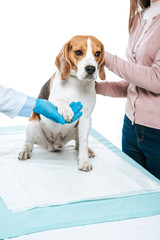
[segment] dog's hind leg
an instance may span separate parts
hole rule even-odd
[[[95,156],[95,154],[93,150],[89,147],[88,148],[88,154],[89,158],[94,158]]]
[[[40,124],[39,123],[38,121],[31,121],[33,122],[28,122],[28,124],[26,128],[25,139],[24,145],[22,151],[19,152],[18,159],[21,160],[25,160],[30,158],[31,156],[32,148],[33,150],[34,138],[35,126]]]
[[[76,126],[75,135],[75,143],[76,145],[75,146],[76,150],[79,150],[79,137],[78,130],[78,126]]]
[[[43,148],[47,149],[49,151],[53,151],[55,150],[53,144],[54,143],[49,142],[46,138],[41,128],[40,121],[39,122],[39,117],[35,114],[33,113],[31,118],[29,120],[26,130],[25,138],[25,142],[22,151],[19,153],[18,158],[20,160],[25,160],[30,158],[34,143],[35,144],[37,144]]]

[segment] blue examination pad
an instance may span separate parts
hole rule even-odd
[[[2,200],[0,198],[0,239],[16,237],[37,232],[55,229],[84,225],[100,223],[113,221],[117,221],[129,219],[152,216],[160,214],[160,192],[151,192],[153,193],[142,194],[131,196],[112,198],[97,200],[85,201],[61,205],[31,209],[31,210],[20,212],[15,212],[9,211]],[[92,129],[90,134],[100,142],[130,164],[137,168],[149,177],[155,181],[160,184],[160,181],[153,176],[117,148],[106,139],[94,130]],[[24,127],[22,126],[16,127],[0,128],[0,134],[9,134],[14,133],[16,138],[16,133],[24,132]]]

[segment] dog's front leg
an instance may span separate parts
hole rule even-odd
[[[57,98],[55,97],[53,101],[53,103],[56,107],[57,106],[59,114],[61,114],[65,120],[66,122],[70,122],[74,117],[74,114],[71,108],[64,100],[64,99]]]
[[[79,154],[78,158],[79,164],[79,169],[85,171],[90,171],[92,168],[92,166],[89,161],[88,154],[88,138],[90,130],[91,125],[91,121],[90,117],[88,117],[82,116],[79,121],[78,129],[79,141]]]

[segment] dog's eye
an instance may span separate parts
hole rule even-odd
[[[101,53],[100,51],[97,51],[95,54],[96,57],[99,57]]]
[[[84,53],[80,50],[76,50],[75,53],[77,56],[82,56],[83,54]]]

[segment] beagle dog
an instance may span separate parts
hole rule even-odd
[[[74,139],[76,144],[76,149],[79,150],[78,159],[78,168],[84,171],[88,171],[92,169],[92,165],[89,161],[89,157],[95,157],[94,153],[88,146],[88,139],[91,123],[91,115],[95,105],[96,100],[95,81],[99,75],[100,79],[105,80],[104,61],[104,57],[105,53],[103,44],[96,38],[92,36],[75,36],[65,44],[56,58],[55,63],[58,69],[48,81],[44,84],[38,97],[49,100],[58,108],[58,112],[64,117],[65,121],[70,122],[74,117],[73,112],[69,105],[73,101],[80,101],[83,106],[82,110],[83,114],[79,119],[72,123],[63,125],[54,122],[48,119],[43,116],[33,112],[28,122],[23,150],[19,154],[18,159],[23,160],[31,157],[31,152],[33,148],[33,144],[37,144],[49,151],[60,151],[66,143]]]

